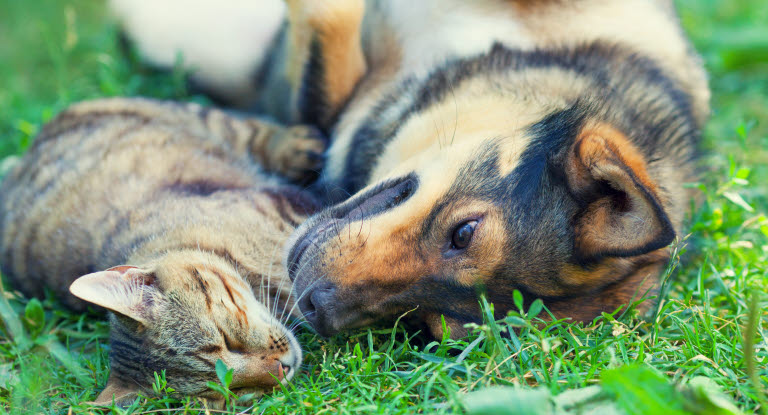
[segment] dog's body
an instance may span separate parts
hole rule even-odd
[[[701,64],[682,34],[670,2],[663,0],[480,0],[365,1],[359,0],[288,0],[287,24],[276,38],[259,75],[259,108],[287,122],[313,122],[330,132],[331,144],[317,190],[329,191],[337,204],[307,221],[296,234],[286,258],[304,313],[323,335],[395,316],[417,307],[416,314],[439,334],[442,314],[454,332],[463,333],[463,323],[479,320],[477,287],[482,287],[500,315],[512,307],[512,291],[521,290],[527,302],[541,297],[556,316],[587,320],[653,291],[669,255],[666,247],[678,233],[690,196],[682,185],[693,177],[691,161],[699,131],[707,116],[709,93]]]

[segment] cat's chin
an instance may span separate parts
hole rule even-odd
[[[240,405],[250,405],[254,399],[259,398],[268,392],[262,389],[254,388],[238,388],[230,391],[239,397],[237,403]],[[216,393],[219,396],[214,397],[210,396],[200,397],[205,403],[205,405],[208,409],[219,410],[224,410],[226,402],[224,398]]]
[[[94,401],[84,402],[86,404],[98,407],[112,407],[113,403],[115,407],[123,408],[132,405],[139,395],[138,391],[117,396],[112,395],[108,398],[101,395]],[[262,389],[254,388],[239,388],[231,391],[237,396],[239,405],[249,405],[252,400],[259,398],[268,392]],[[216,410],[221,410],[225,409],[226,400],[217,392],[210,391],[197,396],[206,408]]]
[[[261,389],[244,388],[231,391],[238,396],[238,404],[243,405],[250,405],[254,399],[259,398],[269,391]]]
[[[253,388],[238,388],[231,391],[240,398],[238,399],[246,397],[251,394],[253,398],[258,398],[262,396],[268,392],[263,389]]]
[[[101,394],[95,401],[88,401],[84,402],[85,404],[97,407],[112,407],[113,405],[117,407],[122,408],[129,406],[134,402],[138,396],[140,395],[136,392],[118,396],[114,396],[110,398],[102,398]]]

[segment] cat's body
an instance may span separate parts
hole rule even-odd
[[[84,303],[67,293],[70,285],[78,276],[91,273],[71,286],[73,294],[116,312],[112,325],[110,382],[99,400],[108,401],[146,387],[154,372],[165,370],[170,383],[179,393],[215,397],[204,384],[216,380],[214,366],[219,358],[236,371],[233,386],[245,392],[272,388],[281,378],[292,376],[302,357],[299,346],[280,320],[292,311],[290,283],[281,264],[282,245],[296,226],[318,206],[295,188],[263,173],[255,160],[278,171],[299,174],[302,156],[309,165],[314,157],[305,151],[322,150],[322,142],[300,127],[285,129],[258,121],[237,118],[193,104],[175,104],[139,99],[111,99],[76,104],[45,126],[25,158],[3,181],[0,199],[0,250],[3,275],[28,296],[39,296],[49,286],[72,308],[82,308]],[[280,164],[278,154],[290,162]]]

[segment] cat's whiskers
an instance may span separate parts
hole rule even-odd
[[[282,311],[280,319],[281,321],[286,309],[286,308],[290,302],[290,296],[293,295],[294,291],[295,291],[293,286],[289,293],[289,296],[283,308],[283,313]],[[301,272],[306,265],[306,264],[307,263],[303,264],[297,269],[297,273]],[[319,252],[315,252],[309,259],[311,260],[315,258],[319,255]],[[294,308],[298,301],[301,297],[295,299],[294,304]],[[293,311],[293,307],[292,306],[291,312]],[[290,277],[287,278],[290,279]]]
[[[289,331],[293,332],[297,327],[302,326],[307,326],[309,325],[307,321],[303,319],[297,318],[288,328]],[[312,312],[310,312],[309,314],[310,316]]]
[[[310,291],[310,289],[326,276],[328,274],[321,274],[316,277],[314,281],[313,281],[303,290],[302,294],[295,298],[294,303],[286,316],[290,316],[298,305],[303,296]],[[306,264],[319,255],[319,252],[315,252],[309,259],[311,260],[306,262],[299,267],[296,272],[298,273],[302,271]],[[290,302],[291,301],[287,301],[285,305],[281,314],[280,321],[282,322],[285,310]],[[293,295],[294,290],[293,288],[288,296]]]
[[[276,316],[278,304],[278,300],[279,300],[283,285],[288,277],[286,276],[282,276],[274,298],[272,311],[270,310],[272,315]],[[276,248],[282,244],[275,243],[272,254],[270,256],[269,263],[271,266],[274,262],[273,259],[275,258]],[[275,267],[270,266],[269,271],[269,275],[268,279],[271,280],[272,278],[272,273]]]
[[[288,314],[290,316],[298,305],[300,301],[304,296],[311,292],[312,288],[323,280],[328,274],[319,274],[317,278],[308,285],[303,291],[296,299]],[[302,313],[306,319],[307,314]]]

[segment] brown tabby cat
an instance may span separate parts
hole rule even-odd
[[[67,286],[75,296],[113,311],[110,354],[111,374],[96,403],[123,402],[150,388],[154,373],[165,370],[169,385],[182,395],[194,395],[216,400],[221,397],[205,385],[216,380],[215,367],[218,358],[235,371],[231,387],[239,394],[268,390],[292,377],[301,362],[301,349],[291,332],[282,323],[294,310],[290,292],[291,285],[281,264],[282,245],[297,225],[317,208],[315,202],[290,185],[262,173],[259,166],[298,179],[317,166],[325,142],[306,127],[284,128],[251,119],[242,119],[194,104],[180,104],[141,99],[107,99],[76,104],[45,126],[20,164],[11,171],[0,187],[0,251],[3,275],[28,296],[41,296],[45,286],[53,288],[69,306],[80,310],[86,304],[67,293]]]

